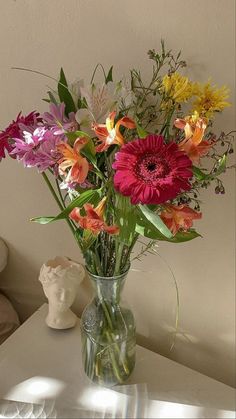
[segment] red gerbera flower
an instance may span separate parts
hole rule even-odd
[[[116,189],[123,195],[131,197],[131,204],[160,204],[176,197],[179,193],[189,190],[191,186],[188,180],[193,176],[191,171],[192,163],[186,154],[178,149],[178,145],[173,142],[165,144],[163,136],[153,135],[149,135],[144,139],[137,139],[121,147],[120,151],[116,153],[115,157],[116,161],[114,162],[112,167],[116,170],[114,177],[114,184]]]

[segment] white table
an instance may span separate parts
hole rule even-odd
[[[45,304],[37,311],[6,341],[0,347],[0,417],[47,417],[92,418],[235,418],[235,390],[232,388],[148,350],[138,346],[136,368],[126,385],[118,386],[109,389],[90,383],[83,371],[81,356],[81,346],[79,324],[73,329],[62,331],[49,329],[44,322],[48,306]]]

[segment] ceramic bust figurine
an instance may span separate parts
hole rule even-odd
[[[70,308],[74,301],[78,290],[79,285],[82,281],[85,275],[85,271],[81,265],[70,260],[64,257],[56,257],[56,258],[47,262],[42,266],[40,271],[39,280],[42,284],[44,292],[48,300],[48,314],[46,318],[46,324],[50,327],[56,329],[67,329],[75,326],[78,317],[72,312]]]

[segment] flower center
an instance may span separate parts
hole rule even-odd
[[[150,171],[154,171],[156,168],[156,163],[150,163],[147,165],[147,169]]]
[[[139,160],[136,169],[136,175],[147,183],[151,183],[158,179],[163,178],[170,172],[170,170],[169,166],[166,161],[160,158],[159,156],[151,155],[147,154],[149,155],[142,156]]]

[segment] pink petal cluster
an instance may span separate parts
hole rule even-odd
[[[72,112],[68,115],[68,118],[65,114],[65,104],[63,103],[58,104],[50,103],[49,108],[50,112],[45,112],[43,115],[43,119],[45,123],[46,126],[56,135],[61,135],[65,134],[65,131],[74,131],[78,130],[79,126],[75,118],[75,114],[76,113]]]
[[[189,181],[192,176],[192,163],[185,153],[179,150],[177,144],[173,142],[165,144],[163,136],[153,135],[149,135],[144,139],[137,139],[122,146],[120,150],[115,156],[115,161],[112,166],[115,170],[114,181],[115,188],[124,196],[130,196],[132,204],[161,204],[176,197],[178,194],[191,188]]]
[[[32,132],[24,131],[21,138],[14,138],[15,143],[14,148],[9,155],[15,156],[14,155],[18,158],[17,159],[22,161],[25,167],[37,167],[40,172],[45,170],[50,167],[55,165],[61,155],[57,150],[57,146],[63,141],[60,137],[55,135],[44,127],[38,127]]]

